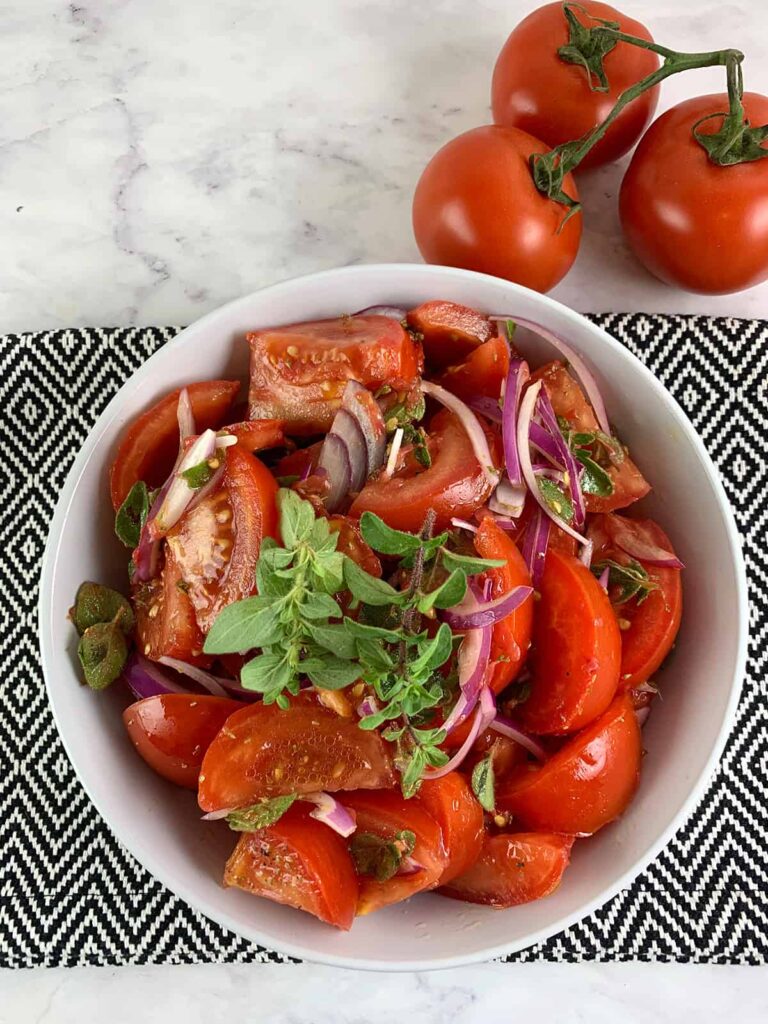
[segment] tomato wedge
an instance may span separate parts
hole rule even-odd
[[[441,894],[463,901],[493,906],[497,908],[508,908],[548,896],[558,887],[569,861],[574,838],[552,833],[519,833],[515,834],[499,834],[487,837],[479,857],[468,871],[440,890]]]
[[[225,426],[226,432],[236,437],[240,446],[251,453],[271,448],[284,446],[286,442],[284,431],[284,422],[280,420],[270,419],[247,420]]]
[[[361,730],[355,721],[343,718],[319,704],[312,693],[303,693],[294,699],[289,709],[283,710],[276,705],[252,704],[233,715],[208,749],[202,767],[198,797],[200,807],[207,812],[250,805],[260,798],[296,793],[391,787],[397,782],[388,749],[378,733]]]
[[[471,308],[453,302],[439,300],[427,302],[407,313],[408,327],[421,335],[426,359],[431,366],[437,368],[454,364],[468,355],[478,346],[492,338],[496,330],[490,319]]]
[[[344,840],[330,828],[310,817],[310,810],[306,806],[293,805],[276,823],[254,832],[243,833],[225,867],[224,885],[237,888],[304,911],[337,928],[348,931],[353,923],[358,893],[358,886],[353,864]]]
[[[532,682],[531,695],[516,710],[516,715],[523,728],[538,734],[559,734],[571,732],[583,727],[605,711],[615,694],[619,681],[621,641],[616,619],[605,592],[591,572],[574,557],[555,550],[548,550],[533,627]]]
[[[443,884],[461,874],[471,866],[480,854],[484,836],[484,819],[483,810],[463,775],[454,771],[438,779],[424,781],[415,800],[433,817],[440,827],[448,861],[439,880],[439,884]]]
[[[621,644],[620,691],[628,690],[650,679],[660,666],[673,646],[680,626],[682,611],[682,583],[681,570],[654,566],[639,560],[655,587],[641,602],[634,598],[614,606],[621,628]],[[606,558],[628,566],[633,559],[613,543],[613,529],[618,516],[605,514],[596,525],[606,536],[606,542],[596,550],[593,559],[596,564]],[[672,552],[670,540],[658,524],[651,520],[629,520],[622,517],[621,524],[658,547]]]
[[[137,647],[148,659],[157,660],[164,656],[190,662],[202,666],[209,666],[212,660],[202,653],[204,638],[197,621],[194,608],[184,587],[184,582],[179,565],[170,549],[166,545],[165,562],[160,576],[148,582],[134,585],[132,593],[136,622]]]
[[[629,803],[639,783],[641,755],[641,733],[629,695],[624,695],[616,698],[604,715],[566,743],[541,767],[526,765],[514,772],[496,789],[497,807],[510,813],[525,828],[554,831],[574,835],[591,835],[620,815]]]
[[[222,487],[188,511],[169,534],[167,543],[177,563],[201,630],[207,634],[222,608],[255,592],[255,571],[263,536],[276,536],[277,526],[276,494],[277,484],[268,469],[255,457],[236,444],[226,449],[226,463]]]
[[[395,389],[410,387],[420,374],[422,359],[420,348],[401,324],[389,317],[378,315],[361,315],[275,327],[251,333],[247,337],[251,348],[250,415],[252,419],[282,419],[289,434],[312,434],[329,429],[348,380],[355,380],[372,390],[386,384]]]
[[[568,421],[572,429],[590,434],[600,428],[593,411],[580,387],[561,362],[555,361],[540,368],[532,376],[532,380],[542,380],[556,415]],[[647,495],[652,488],[626,452],[623,460],[618,466],[611,464],[606,470],[612,482],[614,490],[610,496],[604,497],[594,494],[584,494],[587,512],[607,512],[627,506]]]
[[[229,716],[243,707],[240,701],[210,695],[167,693],[143,699],[129,706],[123,713],[123,722],[130,738],[138,753],[159,775],[180,786],[196,791],[200,768],[206,750]]]
[[[469,517],[485,503],[491,492],[491,488],[474,453],[469,437],[458,419],[452,413],[440,412],[431,420],[428,445],[432,463],[430,468],[424,469],[413,459],[401,459],[396,474],[389,480],[374,480],[365,485],[351,506],[350,515],[359,518],[365,510],[374,512],[393,528],[416,532],[422,528],[426,514],[432,508],[436,514],[435,531],[447,528],[452,517]]]
[[[445,850],[440,826],[428,812],[414,800],[405,800],[399,793],[392,791],[360,791],[343,795],[343,804],[356,813],[357,829],[352,838],[365,834],[371,834],[386,840],[394,840],[399,832],[410,831],[415,837],[415,845],[411,857],[421,867],[408,873],[397,874],[385,881],[379,881],[370,876],[360,875],[357,914],[362,915],[370,913],[384,906],[401,901],[420,891],[432,888],[437,884],[448,864],[448,856]]]
[[[357,521],[343,515],[334,515],[329,517],[328,524],[332,533],[338,533],[337,550],[348,556],[370,575],[380,578],[382,574],[382,566],[379,558],[363,538]]]
[[[500,398],[502,385],[508,375],[510,359],[509,347],[506,341],[497,335],[470,352],[463,362],[449,367],[435,378],[436,382],[466,402],[478,397],[489,397],[495,399]]]
[[[139,480],[145,481],[150,488],[159,487],[164,483],[172,469],[178,453],[179,433],[177,414],[178,400],[182,389],[176,389],[134,420],[123,435],[110,471],[110,493],[113,506],[117,510],[126,498],[132,486]],[[201,432],[206,429],[219,427],[224,421],[240,389],[238,381],[216,380],[186,385],[197,430]]]

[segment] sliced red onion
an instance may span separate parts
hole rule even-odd
[[[517,423],[523,387],[530,377],[530,372],[527,362],[520,358],[515,358],[511,360],[506,381],[502,427],[503,444],[506,470],[510,481],[513,485],[522,485],[522,473],[518,446]]]
[[[526,586],[518,586],[513,588],[508,592],[490,601],[477,604],[475,607],[467,607],[465,602],[452,609],[447,609],[441,613],[443,618],[453,630],[476,629],[492,625],[504,619],[519,607],[533,592],[533,588]]]
[[[470,630],[465,636],[460,647],[457,661],[459,677],[460,694],[456,704],[442,727],[448,734],[468,717],[474,709],[480,694],[488,666],[492,639],[492,627]]]
[[[339,436],[347,448],[351,472],[350,489],[359,492],[368,476],[368,457],[366,441],[357,419],[346,409],[341,407],[335,415],[331,428],[330,433]],[[318,464],[323,464],[322,450]]]
[[[347,384],[342,399],[342,405],[356,420],[364,436],[367,448],[367,474],[371,475],[379,470],[383,464],[385,456],[387,439],[385,422],[379,406],[371,393],[356,381],[349,380]]]
[[[407,855],[403,857],[396,875],[403,876],[411,875],[420,871],[424,870],[424,866],[417,861],[411,856]]]
[[[587,568],[591,568],[591,564],[594,547],[592,539],[587,538],[586,542],[581,549],[579,555],[579,559]]]
[[[586,519],[586,511],[580,483],[581,469],[571,451],[561,431],[553,408],[545,387],[540,389],[535,409],[541,418],[543,427],[548,431],[555,444],[557,452],[557,461],[565,470],[568,476],[568,484],[570,495],[574,510],[574,524],[578,529],[584,526]]]
[[[216,448],[226,448],[231,447],[239,443],[238,437],[232,434],[222,433],[218,433],[216,440]]]
[[[601,573],[598,579],[600,585],[607,593],[608,589],[610,572],[610,568],[607,566]]]
[[[517,316],[491,316],[490,319],[500,321],[512,320],[518,325],[535,333],[554,346],[566,359],[574,371],[594,411],[601,430],[610,436],[611,431],[604,403],[598,386],[593,374],[579,354],[563,339],[557,334],[537,323]]]
[[[534,738],[524,731],[509,719],[502,716],[497,713],[495,718],[490,724],[490,728],[521,745],[537,759],[543,761],[547,759],[547,753],[543,746]]]
[[[391,444],[390,451],[386,466],[382,474],[382,479],[387,480],[391,478],[395,470],[404,435],[404,428],[397,428],[393,436]]]
[[[209,673],[202,669],[175,658],[164,656],[158,659],[159,663],[191,678],[210,693],[216,696],[227,696],[226,681]]]
[[[518,423],[518,447],[523,477],[534,498],[546,515],[552,519],[563,531],[583,545],[587,543],[586,538],[576,531],[563,519],[555,514],[544,499],[539,488],[531,462],[529,436],[531,423],[538,396],[542,386],[542,382],[538,381],[529,387],[523,398]]]
[[[550,434],[541,424],[532,419],[530,426],[529,439],[531,445],[560,469],[564,468],[563,463],[559,457],[560,453],[558,445],[554,438]]]
[[[525,501],[526,491],[525,484],[514,484],[505,476],[500,482],[488,502],[488,507],[492,511],[513,519],[518,518],[522,513]]]
[[[495,700],[489,687],[485,686],[481,691],[479,705],[476,709],[472,725],[466,739],[459,749],[447,763],[438,769],[427,769],[422,776],[425,780],[438,779],[450,773],[461,765],[474,744],[478,736],[494,719],[496,713]]]
[[[374,697],[370,696],[366,696],[358,705],[356,709],[358,715],[362,718],[376,714],[380,709],[378,704]]]
[[[429,381],[422,381],[422,391],[444,405],[458,417],[465,429],[470,439],[474,453],[488,482],[494,487],[499,483],[500,473],[495,467],[486,436],[481,425],[472,410],[461,400],[442,387]]]
[[[352,315],[359,316],[378,315],[401,321],[405,320],[407,316],[407,311],[398,307],[385,305],[379,305],[363,308]]]
[[[455,527],[455,528],[467,530],[473,533],[477,533],[478,529],[478,526],[460,518],[455,517],[451,519],[451,525]]]
[[[492,422],[501,423],[503,417],[502,408],[498,401],[488,396],[481,396],[471,399],[468,403],[469,407],[475,412],[483,416]]]
[[[533,585],[537,590],[540,585],[545,563],[551,525],[551,519],[542,512],[541,508],[537,506],[533,517],[529,522],[526,528],[521,552],[530,572]]]
[[[180,446],[187,437],[195,435],[196,431],[195,423],[188,391],[186,387],[180,391],[177,407],[177,418],[179,427],[180,441]]]
[[[142,655],[134,650],[125,666],[122,675],[137,700],[171,692],[184,693],[189,691],[163,673],[157,666]]]
[[[656,567],[682,569],[684,565],[673,552],[664,549],[653,543],[651,539],[642,535],[642,528],[640,524],[633,522],[626,522],[619,516],[611,516],[607,521],[607,529],[612,541],[625,552],[632,557],[640,561]]]
[[[506,531],[517,531],[521,525],[516,518],[510,518],[488,511],[487,514],[491,516],[498,527]]]
[[[635,712],[638,724],[640,728],[643,728],[649,716],[651,711],[650,705],[636,710]]]
[[[329,485],[329,489],[325,498],[325,505],[329,512],[333,512],[337,510],[349,492],[352,480],[352,468],[349,450],[344,440],[338,434],[328,433],[324,441],[318,461],[318,468],[326,471]]]
[[[201,820],[206,821],[215,821],[224,819],[230,814],[239,808],[233,807],[224,808],[207,813],[201,816]]]
[[[354,812],[345,807],[331,795],[325,792],[304,794],[299,798],[303,801],[314,803],[316,807],[310,812],[310,816],[326,825],[345,838],[353,834],[357,826]]]
[[[216,448],[216,432],[208,428],[191,445],[179,464],[172,477],[171,483],[160,508],[152,524],[152,534],[155,539],[167,533],[179,520],[196,494],[196,490],[189,485],[182,473],[212,458]]]

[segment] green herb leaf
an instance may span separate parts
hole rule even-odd
[[[362,666],[364,677],[377,676],[391,671],[395,666],[395,661],[386,650],[383,645],[375,640],[369,640],[358,638],[356,642],[358,656]]]
[[[467,580],[464,571],[456,568],[444,581],[441,585],[434,590],[421,596],[418,601],[418,610],[424,614],[428,613],[432,607],[436,607],[442,609],[451,608],[462,601],[466,593],[467,587]]]
[[[307,539],[315,523],[315,515],[311,503],[301,498],[293,490],[282,488],[278,491],[277,499],[280,521],[280,532],[285,547],[289,549],[295,549],[299,544]]]
[[[281,818],[297,799],[297,794],[291,794],[272,798],[266,798],[251,806],[233,811],[226,816],[227,823],[232,830],[240,832],[251,832],[259,830],[275,823]]]
[[[452,654],[453,648],[453,636],[450,628],[446,623],[442,623],[434,637],[427,641],[423,646],[418,657],[411,661],[409,667],[411,674],[417,677],[426,672],[432,672],[444,664]]]
[[[141,532],[149,512],[150,502],[147,485],[142,481],[137,481],[132,487],[116,514],[115,521],[115,533],[123,544],[130,549],[134,549],[138,546]]]
[[[307,619],[316,620],[328,618],[340,618],[342,614],[340,607],[330,595],[324,593],[307,591],[298,607],[302,616]]]
[[[355,637],[341,624],[329,625],[324,625],[313,623],[306,623],[307,631],[315,643],[336,655],[339,659],[352,660],[357,658],[357,646]]]
[[[284,629],[280,617],[280,603],[261,595],[243,599],[226,606],[216,618],[204,644],[204,653],[211,654],[236,653],[277,643],[284,636]]]
[[[98,622],[86,629],[81,638],[78,647],[78,656],[81,663],[86,683],[92,690],[103,690],[118,678],[121,674],[127,659],[128,647],[125,635],[119,626],[114,622]]]
[[[614,587],[618,589],[610,594],[613,605],[620,605],[636,597],[638,604],[642,603],[652,591],[658,589],[658,584],[650,578],[649,574],[640,563],[631,559],[627,565],[623,565],[611,559],[606,559],[595,564],[591,567],[594,574],[599,577],[605,569],[609,568],[609,587]]]
[[[468,575],[478,574],[493,568],[501,568],[507,565],[507,559],[487,559],[474,556],[461,555],[450,551],[444,547],[440,548],[443,566],[449,571],[459,569]]]
[[[70,610],[69,615],[81,636],[87,629],[99,623],[114,623],[126,634],[130,634],[134,628],[135,618],[130,604],[124,596],[116,591],[100,584],[88,581],[81,584],[77,592],[74,605]]]
[[[405,595],[384,581],[368,574],[347,556],[344,561],[344,579],[354,598],[364,603],[376,606],[393,605],[401,605],[406,599]]]
[[[610,497],[614,491],[614,486],[610,476],[591,456],[588,450],[581,448],[573,448],[574,455],[584,468],[580,482],[583,493],[594,494],[604,497]]]
[[[422,539],[414,534],[394,529],[388,526],[381,518],[370,511],[365,511],[360,518],[360,530],[363,538],[369,546],[379,553],[396,556],[404,556],[416,553],[422,545]]]
[[[385,882],[396,875],[404,858],[412,853],[415,847],[416,836],[411,830],[403,830],[395,834],[394,839],[388,839],[369,832],[356,832],[351,839],[349,849],[358,875],[372,877],[379,882]]]
[[[492,756],[490,755],[477,762],[473,770],[471,779],[472,789],[480,804],[487,812],[492,813],[495,808],[495,775]]]
[[[199,463],[182,471],[181,475],[185,480],[189,488],[193,490],[199,490],[209,482],[213,476],[215,471],[209,464],[207,460],[204,460]]]
[[[570,497],[553,481],[547,477],[538,476],[537,481],[540,493],[548,507],[552,510],[556,517],[568,523],[572,520],[574,512]]]
[[[333,655],[329,654],[323,657],[311,657],[304,660],[300,663],[299,670],[309,678],[315,686],[330,690],[337,690],[353,684],[360,678],[360,667],[355,661],[346,661]]]
[[[344,624],[346,631],[352,636],[358,639],[367,640],[378,640],[390,643],[398,643],[401,638],[401,632],[378,626],[364,624],[348,617],[344,617]]]
[[[401,772],[401,792],[406,799],[412,798],[418,791],[421,785],[424,771],[427,764],[427,760],[424,748],[420,747],[416,747],[410,759]]]
[[[294,674],[288,661],[282,653],[266,652],[256,657],[245,664],[241,671],[240,681],[242,686],[247,689],[263,693],[265,703],[272,703],[293,680]],[[296,679],[296,690],[299,683]]]

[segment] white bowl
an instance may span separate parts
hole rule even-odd
[[[692,426],[660,383],[635,357],[598,327],[550,298],[490,276],[421,264],[344,267],[284,282],[231,303],[201,319],[152,356],[121,389],[99,419],[75,461],[54,514],[42,574],[40,624],[43,666],[53,711],[68,754],[92,800],[117,837],[145,867],[194,908],[245,938],[297,957],[347,967],[386,970],[415,970],[456,966],[510,953],[553,935],[593,911],[633,880],[679,828],[702,794],[723,747],[737,703],[746,652],[747,606],[744,568],[733,518],[715,469]],[[663,524],[685,564],[685,614],[674,656],[659,677],[665,700],[655,707],[644,735],[647,751],[639,793],[625,815],[594,838],[576,844],[572,862],[558,891],[544,900],[502,912],[427,894],[357,921],[350,933],[341,933],[304,914],[221,886],[222,869],[233,839],[223,825],[200,822],[194,796],[160,779],[138,759],[125,736],[119,712],[124,693],[95,694],[80,685],[75,653],[75,634],[66,614],[80,581],[90,579],[125,586],[125,553],[114,538],[106,471],[120,433],[129,421],[168,390],[196,380],[247,374],[246,329],[324,317],[384,302],[410,308],[433,297],[456,300],[484,311],[519,314],[564,334],[595,367],[611,417],[655,488],[643,506]]]

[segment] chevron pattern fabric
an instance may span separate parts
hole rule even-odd
[[[249,943],[197,914],[146,872],[109,832],[76,778],[62,748],[46,698],[38,655],[36,611],[40,563],[52,510],[74,456],[97,417],[126,378],[178,328],[68,330],[0,337],[0,406],[2,450],[0,662],[0,966],[19,967],[98,964],[285,961],[283,956]],[[694,815],[647,871],[601,910],[555,938],[510,957],[514,961],[654,960],[757,964],[768,962],[768,711],[766,672],[768,561],[765,550],[768,417],[768,322],[612,313],[593,318],[638,355],[675,395],[700,433],[720,471],[737,516],[749,566],[752,627],[749,670],[735,727],[715,779]]]

